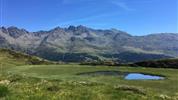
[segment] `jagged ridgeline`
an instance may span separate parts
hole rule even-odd
[[[67,28],[63,28],[57,27],[48,31],[30,32],[24,29],[20,29],[16,27],[7,27],[9,28],[1,27],[0,30],[0,48],[7,48],[23,52],[50,60],[59,61],[74,62],[78,62],[92,60],[118,60],[122,62],[136,62],[146,60],[155,59],[170,58],[178,56],[178,34],[174,33],[166,33],[152,34],[144,36],[133,36],[125,32],[119,30],[113,29],[104,30],[98,29],[94,29],[83,26],[71,26]]]

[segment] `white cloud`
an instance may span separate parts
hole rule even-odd
[[[65,4],[72,4],[81,3],[85,3],[86,5],[86,2],[97,2],[101,5],[111,4],[116,6],[127,11],[131,11],[136,10],[128,6],[129,5],[125,2],[123,1],[125,0],[97,0],[99,1],[95,0],[62,0],[62,3]]]
[[[60,23],[60,25],[66,25],[70,24],[79,23],[86,22],[87,20],[87,22],[94,19],[105,17],[113,16],[119,14],[117,13],[106,13],[104,14],[100,14],[92,16],[86,17],[81,18],[68,21]]]
[[[134,9],[129,7],[125,2],[117,1],[111,1],[111,3],[127,11],[132,11],[136,9]]]

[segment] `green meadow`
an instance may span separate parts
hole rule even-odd
[[[176,69],[149,68],[137,67],[128,67],[124,66],[120,67],[102,66],[94,66],[74,64],[62,64],[60,65],[24,65],[20,66],[8,67],[3,66],[4,69],[7,69],[1,73],[0,82],[0,91],[2,91],[0,97],[5,100],[178,100],[178,70]],[[125,80],[123,76],[112,76],[98,75],[94,76],[86,75],[77,75],[78,73],[91,72],[95,71],[109,71],[132,72],[136,72],[153,74],[158,75],[165,76],[165,80]]]

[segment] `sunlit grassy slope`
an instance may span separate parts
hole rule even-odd
[[[51,62],[40,58],[34,56],[30,56],[19,52],[11,51],[13,50],[4,49],[0,49],[0,67],[4,69],[2,70],[4,70],[10,67],[25,65],[32,65],[47,64],[52,64],[55,62]]]

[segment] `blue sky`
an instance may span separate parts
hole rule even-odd
[[[63,27],[67,27],[70,25],[82,25],[97,29],[107,29],[114,28],[125,31],[133,35],[143,35],[152,33],[167,32],[178,32],[178,5],[177,0],[1,0],[0,9],[1,7],[1,26],[16,26],[20,28],[24,28],[29,31],[48,30],[58,26]]]

